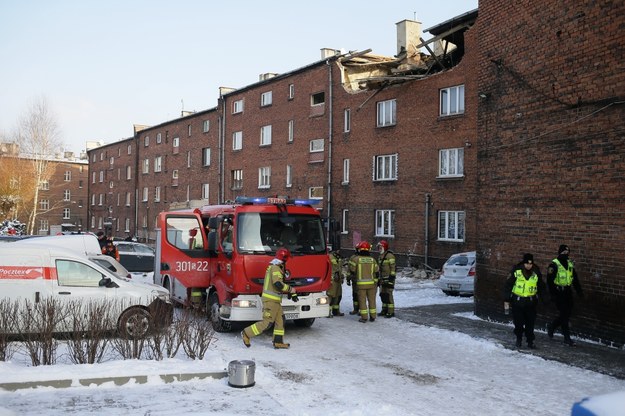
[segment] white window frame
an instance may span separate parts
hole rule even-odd
[[[396,125],[396,99],[392,99],[388,100],[377,102],[377,127],[385,127],[392,126]]]
[[[154,172],[161,172],[162,170],[162,156],[156,156],[154,160]]]
[[[158,132],[160,133],[157,133],[156,139],[157,143],[161,143],[162,141],[162,133]]]
[[[385,155],[377,155],[373,157],[373,181],[392,181],[397,180],[398,162],[398,155],[396,152],[395,154]]]
[[[440,241],[465,242],[466,222],[466,215],[465,211],[445,211],[441,210],[438,214],[438,240]]]
[[[394,237],[395,223],[395,210],[375,210],[375,237]]]
[[[272,91],[267,91],[262,93],[261,92],[260,101],[260,107],[264,107],[272,105]]]
[[[69,208],[63,208],[63,215],[62,219],[71,219],[71,209]]]
[[[96,182],[96,175],[97,175],[95,171],[93,172],[92,173],[92,183],[95,184]]]
[[[325,93],[326,92],[323,91],[316,93],[310,95],[311,101],[311,107],[323,105],[325,104]]]
[[[205,133],[209,132],[210,128],[210,120],[204,120],[203,123],[203,133]]]
[[[179,177],[179,171],[178,169],[174,169],[172,172],[172,179],[178,179]]]
[[[129,207],[130,205],[131,207],[131,192],[127,192],[126,195],[125,202],[125,206]]]
[[[346,185],[349,184],[349,177],[350,171],[349,173],[350,167],[350,159],[346,158],[347,159],[343,159],[343,172],[342,185]]]
[[[243,170],[241,169],[234,169],[236,170],[232,170],[231,176],[232,182],[232,189],[242,189],[243,187]]]
[[[288,123],[288,142],[290,143],[294,141],[294,120],[289,120]]]
[[[311,139],[309,143],[309,149],[310,153],[322,152],[324,151],[325,141],[324,139]]]
[[[232,114],[236,114],[241,113],[244,111],[244,100],[242,99],[238,100],[235,100],[233,103]]]
[[[292,186],[292,165],[287,165],[286,168],[286,186],[287,188],[291,188]]]
[[[63,201],[70,201],[71,199],[71,191],[69,190],[64,190],[63,197]]]
[[[464,148],[452,148],[448,149],[439,149],[439,170],[438,174],[440,178],[447,177],[464,177]]]
[[[258,189],[267,189],[271,187],[271,167],[260,167],[258,171],[259,172],[258,181]]]
[[[142,165],[142,173],[144,174],[148,174],[149,172],[149,158],[145,158]]]
[[[98,204],[99,206],[103,206],[104,204],[104,194],[100,193],[99,195],[99,199]]]
[[[132,154],[132,145],[129,144],[127,147],[127,154],[130,155]]]
[[[209,201],[209,192],[210,188],[209,183],[203,183],[201,186],[201,199],[208,201]]]
[[[189,151],[191,150],[187,151],[187,167],[190,168],[191,166],[192,159],[191,156],[191,151]]]
[[[465,108],[464,89],[464,85],[459,85],[441,89],[439,95],[440,104],[439,109],[441,117],[460,114],[464,114]]]
[[[130,218],[126,218],[124,222],[125,224],[125,232],[130,232]]]
[[[349,109],[344,109],[344,128],[343,132],[346,132],[344,133],[350,132],[351,128],[351,110]]]
[[[207,167],[210,166],[211,162],[211,148],[209,147],[207,147],[202,149],[202,165],[203,167]]]
[[[348,234],[349,214],[349,209],[343,209],[342,212],[342,216],[341,233],[344,234]]]
[[[154,202],[160,202],[161,192],[161,188],[160,186],[156,186],[155,189]]]
[[[71,171],[65,171],[64,174],[64,181],[67,182],[71,181]]]
[[[191,137],[192,135],[192,126],[190,123],[188,126],[188,137]]]
[[[112,155],[109,159],[109,163],[110,165],[114,165],[114,158]]]
[[[126,169],[126,180],[131,180],[132,178],[132,168],[131,166],[127,166]]]
[[[309,187],[309,199],[320,200],[324,199],[323,198],[323,190],[324,190],[323,186],[318,186],[314,187]]]
[[[39,229],[39,231],[44,232],[48,232],[49,230],[49,220],[45,219],[41,219],[43,220],[40,220]]]
[[[95,206],[96,202],[96,194],[94,194],[96,193],[92,194],[91,203],[92,206]]]
[[[291,100],[294,98],[295,91],[295,87],[294,84],[289,84],[288,87],[288,99]]]
[[[233,141],[232,142],[232,149],[235,150],[242,150],[243,132],[241,131],[235,131],[237,132],[233,132],[232,137]]]
[[[49,200],[47,199],[43,199],[39,201],[39,205],[40,205],[39,209],[43,211],[45,211],[49,210]]]
[[[142,202],[148,202],[149,194],[149,189],[148,187],[144,187],[142,193]]]
[[[272,126],[270,125],[266,125],[261,127],[260,132],[260,146],[266,146],[271,145],[272,141]]]
[[[174,137],[176,138],[173,138],[172,144],[173,148],[178,148],[180,144],[180,140],[179,137]]]
[[[103,183],[104,179],[104,171],[100,171],[99,174],[99,183]]]
[[[144,147],[148,147],[149,145],[149,136],[145,136],[144,139]]]

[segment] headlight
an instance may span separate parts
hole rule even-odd
[[[156,291],[157,290],[153,291],[152,290],[152,294],[160,300],[166,303],[171,303],[171,300],[168,292]]]
[[[232,303],[232,307],[249,308],[256,308],[257,306],[257,302],[252,300],[233,300]]]
[[[329,304],[328,298],[325,296],[324,296],[316,299],[316,305],[325,305]]]

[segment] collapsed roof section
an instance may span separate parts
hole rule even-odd
[[[343,55],[337,61],[342,74],[342,83],[347,92],[357,92],[365,90],[378,90],[390,85],[427,77],[454,67],[461,61],[465,53],[464,34],[475,23],[479,9],[475,9],[424,30],[434,36],[426,42],[421,35],[421,23],[409,20],[405,20],[397,23],[398,40],[397,45],[397,55],[390,57],[370,54],[371,50]]]

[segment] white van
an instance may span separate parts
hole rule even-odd
[[[116,330],[123,336],[133,338],[143,337],[152,328],[161,328],[171,323],[173,311],[168,291],[156,285],[136,282],[118,276],[76,252],[46,245],[12,243],[3,245],[0,249],[0,301],[4,300],[20,302],[31,306],[47,299],[58,301],[61,306],[72,304],[87,305],[91,302],[106,302],[114,318],[107,329]],[[53,332],[71,332],[72,328],[69,318],[57,322]]]

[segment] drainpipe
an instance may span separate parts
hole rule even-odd
[[[427,193],[425,195],[425,215],[424,238],[424,265],[428,267],[428,261],[429,239],[429,229],[428,225],[429,215],[429,210],[431,198],[431,194]]]
[[[221,204],[224,202],[225,198],[224,194],[225,190],[224,181],[225,183],[224,174],[225,167],[224,158],[225,128],[225,100],[220,93],[219,102],[221,104],[222,114],[218,118],[219,122],[218,161],[218,184],[219,182],[218,191],[218,203]]]
[[[327,221],[326,225],[327,231],[326,233],[328,241],[331,231],[331,217],[332,211],[331,206],[332,198],[332,153],[333,131],[333,83],[331,59],[327,59],[326,64],[329,70],[328,75],[329,94],[328,100],[329,108],[328,127],[329,131],[328,140],[328,163],[327,196]]]

